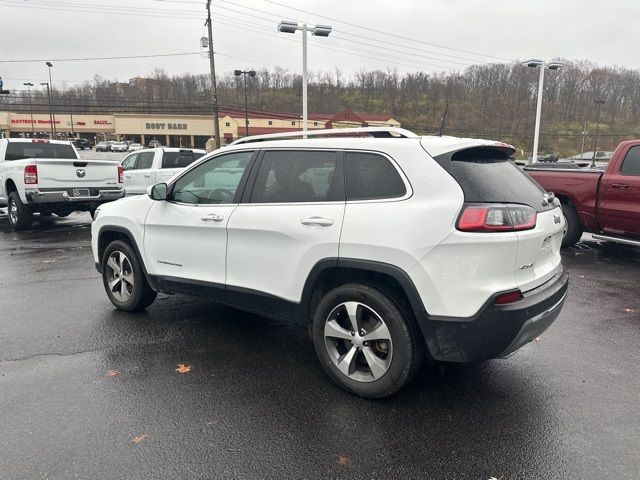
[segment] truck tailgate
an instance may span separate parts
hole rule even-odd
[[[118,162],[112,161],[86,160],[62,159],[37,159],[38,181],[38,188],[53,189],[59,188],[62,190],[70,188],[111,187],[118,185]]]

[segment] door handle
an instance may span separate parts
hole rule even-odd
[[[628,186],[627,184],[617,183],[612,183],[611,186],[613,188],[621,189],[625,189],[629,187]]]
[[[143,177],[147,177],[147,178],[151,176],[152,175],[148,173],[143,175],[145,176]]]
[[[334,220],[329,218],[325,218],[314,216],[315,217],[305,218],[300,220],[301,225],[313,225],[326,227],[334,224]]]
[[[223,220],[225,218],[221,215],[215,214],[209,214],[201,218],[201,220],[207,222],[219,222]]]

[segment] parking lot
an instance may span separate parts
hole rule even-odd
[[[162,297],[143,314],[118,313],[107,299],[91,257],[89,215],[75,213],[66,219],[37,221],[31,231],[11,233],[5,214],[0,220],[0,479],[135,478],[474,478],[637,478],[640,474],[639,382],[640,302],[638,295],[640,252],[630,247],[585,242],[563,254],[571,279],[570,295],[560,318],[544,335],[511,358],[472,366],[442,365],[424,368],[410,387],[383,402],[356,398],[333,384],[321,370],[306,329],[222,307],[207,301],[179,295]]]

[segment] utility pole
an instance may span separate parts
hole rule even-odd
[[[593,151],[591,167],[595,167],[596,156],[597,142],[599,127],[600,113],[602,104],[606,103],[604,100],[596,98],[594,101],[597,105],[596,123],[596,127],[593,146]]]
[[[249,124],[248,116],[247,93],[247,75],[253,78],[256,74],[256,72],[252,70],[251,71],[235,70],[234,71],[235,76],[239,76],[242,75],[244,79],[244,92],[245,126],[245,136],[249,136]]]
[[[26,85],[28,89],[29,103],[30,116],[32,129],[32,138],[36,137],[35,136],[35,131],[33,115],[32,100],[30,87],[34,87],[34,84],[33,84],[29,82],[23,84],[25,87]]]
[[[449,103],[447,102],[445,106],[445,109],[443,114],[441,118],[441,122],[438,134],[438,136],[442,136],[444,130],[446,118],[448,110]]]
[[[55,124],[55,112],[53,108],[51,97],[53,92],[53,87],[51,73],[51,69],[53,66],[52,62],[47,61],[46,64],[48,68],[49,76],[49,82],[48,91],[49,89],[50,106],[49,104],[52,120],[52,131],[55,139],[57,131]]]
[[[585,138],[588,134],[587,129],[586,131],[587,126],[587,122],[585,120],[584,127],[582,133],[582,140],[581,147],[580,160],[582,160],[584,151]]]
[[[213,113],[214,132],[215,148],[217,149],[221,147],[218,113],[217,87],[215,71],[212,28],[211,11],[211,0],[207,0],[207,16],[206,25],[208,29],[208,43],[210,66],[210,71],[212,91]]]
[[[51,93],[49,83],[45,82],[40,83],[42,86],[46,86],[47,90],[47,94],[49,107],[49,113],[50,121],[51,133],[52,139],[55,139],[55,135],[54,124],[52,109],[51,97]]]

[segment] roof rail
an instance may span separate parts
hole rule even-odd
[[[419,138],[421,137],[408,130],[396,127],[362,127],[358,128],[316,129],[318,130],[298,131],[259,135],[243,137],[228,145],[235,145],[258,142],[273,140],[279,140],[303,138],[310,137],[351,135],[356,136],[359,134],[367,134],[373,137],[384,138]]]

